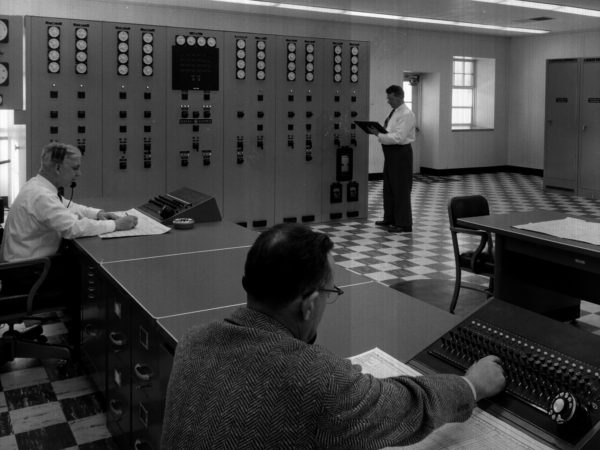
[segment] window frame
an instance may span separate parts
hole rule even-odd
[[[451,124],[452,128],[471,128],[475,126],[476,85],[476,59],[471,57],[455,56],[452,60],[452,83],[451,116]],[[455,106],[455,91],[462,90],[470,91],[471,95],[471,104],[466,106],[464,105]],[[465,110],[470,112],[470,122],[455,122],[454,119],[455,111],[465,111]],[[465,67],[465,62],[471,63],[472,71],[467,71]],[[457,75],[462,75],[463,79],[462,83],[456,83]],[[457,71],[457,63],[462,63],[462,71]],[[471,76],[471,83],[469,84],[465,82],[466,76]]]

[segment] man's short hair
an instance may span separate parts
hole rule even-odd
[[[55,164],[61,164],[66,158],[80,155],[81,153],[79,149],[73,145],[56,142],[51,142],[44,146],[41,153],[41,166],[46,167]]]
[[[392,94],[398,97],[404,98],[404,91],[402,87],[397,85],[391,85],[385,90],[386,94]]]
[[[328,255],[333,247],[333,243],[327,235],[312,230],[307,226],[299,224],[279,224],[263,232],[257,239],[251,248],[247,256],[242,284],[248,295],[254,300],[274,308],[283,307],[300,296],[306,297],[329,281],[332,275],[328,261]]]

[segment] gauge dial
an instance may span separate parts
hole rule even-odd
[[[340,45],[336,45],[335,47],[334,45],[334,54],[339,55],[342,53],[342,47]]]
[[[50,50],[48,53],[48,59],[51,61],[58,61],[60,58],[60,53],[56,50]]]
[[[352,65],[351,68],[351,72],[353,73],[357,73],[358,71],[358,66],[356,65]]]
[[[312,44],[307,44],[305,48],[307,53],[313,53],[314,51],[314,45]]]
[[[151,66],[144,66],[143,69],[143,75],[146,76],[151,76],[153,73],[153,67]]]
[[[149,65],[153,63],[153,57],[150,55],[144,55],[143,58],[143,63],[147,65]]]
[[[86,28],[77,28],[76,31],[76,37],[79,39],[86,39],[88,35],[88,32]]]
[[[291,61],[295,61],[296,59],[296,54],[294,53],[288,53],[288,60]]]
[[[128,48],[129,48],[128,44],[124,42],[120,42],[118,46],[118,48],[119,52],[124,53],[128,52]]]
[[[144,43],[152,43],[153,41],[153,34],[149,32],[145,32],[142,36],[142,39]]]
[[[258,60],[256,65],[258,70],[264,70],[266,66],[265,62],[261,60],[259,62]]]
[[[197,42],[198,46],[205,46],[206,44],[206,38],[204,36],[200,36],[199,38],[198,36]]]
[[[289,81],[294,81],[296,77],[296,76],[295,72],[288,72],[287,77]]]
[[[76,48],[81,51],[86,50],[88,45],[86,40],[77,40],[76,43]]]
[[[296,64],[293,62],[289,62],[287,66],[289,72],[290,71],[294,71],[296,68]]]
[[[356,83],[358,80],[358,75],[356,74],[352,74],[351,77],[351,82]]]
[[[352,56],[351,59],[351,63],[357,65],[359,61],[357,56]]]
[[[126,65],[123,64],[118,66],[118,74],[121,75],[127,75],[129,71],[129,69],[127,65]]]
[[[51,73],[58,73],[60,70],[60,66],[58,62],[50,62],[48,65],[48,71]]]
[[[52,26],[48,27],[48,35],[52,38],[57,38],[60,34],[60,28],[56,26]]]
[[[216,46],[216,39],[214,37],[211,37],[207,38],[207,44],[209,47],[213,47]]]
[[[351,47],[351,55],[355,56],[358,55],[359,50],[358,47]]]
[[[128,53],[120,53],[118,56],[118,62],[121,64],[125,64],[128,62],[129,58],[127,54]]]
[[[55,38],[52,38],[48,40],[48,47],[52,49],[58,49],[60,46],[60,42],[59,40]]]
[[[337,64],[341,63],[342,59],[343,58],[339,55],[335,55],[334,60],[335,63]]]
[[[244,59],[246,55],[246,54],[245,50],[241,50],[241,49],[236,52],[237,59]]]
[[[0,85],[4,85],[7,84],[9,74],[7,65],[3,63],[0,63]]]
[[[262,60],[264,60],[266,56],[264,51],[258,51],[256,56],[259,61]]]
[[[245,79],[246,75],[246,72],[243,70],[238,70],[236,74],[236,78],[239,79]]]
[[[85,62],[87,59],[87,53],[85,52],[80,51],[76,53],[76,60],[79,62]]]
[[[244,49],[246,46],[246,41],[243,39],[239,39],[236,41],[236,45],[238,49]]]
[[[7,38],[8,34],[8,23],[5,19],[0,19],[0,42],[4,42]]]
[[[265,41],[259,40],[256,45],[258,50],[264,50],[266,48],[266,44]]]
[[[144,54],[149,54],[153,52],[153,46],[150,44],[144,44],[142,49]]]
[[[256,76],[258,80],[264,80],[265,78],[265,72],[261,70],[257,72]]]
[[[334,67],[334,71],[337,73],[340,73],[342,69],[341,65],[340,64],[336,64]]]
[[[87,73],[87,64],[83,63],[78,63],[76,66],[76,72],[79,74],[83,74]]]
[[[312,63],[314,60],[314,55],[309,53],[309,54],[306,55],[306,61],[310,63]]]
[[[306,66],[306,71],[310,72],[314,71],[314,65],[311,63],[307,63]]]
[[[176,38],[176,44],[179,45],[184,45],[186,40],[185,41],[185,37],[181,35],[177,35]]]
[[[334,81],[336,82],[340,82],[342,78],[341,74],[337,73],[334,76]]]
[[[287,46],[288,52],[295,52],[296,50],[296,44],[292,42],[289,42]]]
[[[196,38],[193,36],[188,36],[186,40],[187,44],[190,46],[192,46],[196,44]]]
[[[311,72],[307,73],[306,72],[306,77],[305,75],[306,81],[313,81],[314,79],[314,74]]]
[[[246,64],[244,60],[243,59],[239,59],[236,64],[238,69],[244,69],[246,66]]]
[[[117,36],[119,41],[124,42],[128,40],[129,38],[129,33],[126,31],[119,31]]]

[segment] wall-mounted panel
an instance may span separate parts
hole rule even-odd
[[[23,17],[15,16],[6,16],[0,15],[0,109],[23,109]]]

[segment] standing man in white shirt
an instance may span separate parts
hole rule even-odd
[[[386,90],[388,104],[393,108],[384,123],[387,133],[383,135],[373,128],[371,131],[382,145],[384,156],[383,185],[384,207],[384,219],[375,223],[379,226],[385,226],[391,232],[412,232],[412,220],[411,197],[413,169],[413,156],[411,142],[415,141],[415,126],[416,120],[414,114],[404,103],[404,90],[399,85],[391,85]]]

